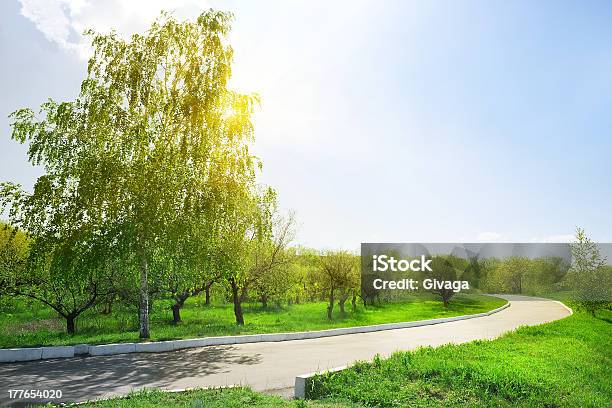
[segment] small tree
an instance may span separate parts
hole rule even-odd
[[[576,234],[576,242],[571,244],[572,260],[572,266],[570,276],[570,280],[575,290],[575,300],[579,303],[580,307],[584,309],[594,316],[597,310],[604,308],[609,305],[612,298],[612,276],[611,269],[606,266],[606,258],[601,255],[598,245],[590,240],[583,229],[577,227]]]
[[[333,311],[337,295],[339,297],[341,310],[344,311],[344,303],[351,294],[356,293],[359,287],[359,270],[358,257],[346,251],[328,251],[321,256],[320,261],[319,274],[320,280],[327,292],[328,296],[327,316],[329,320],[333,320]]]
[[[525,284],[534,273],[534,264],[530,259],[521,257],[516,257],[512,256],[502,260],[497,266],[495,273],[500,285],[500,291],[508,293],[519,294],[524,293]]]
[[[461,278],[469,282],[471,287],[478,288],[480,287],[480,283],[483,273],[483,267],[477,255],[470,257],[462,275]]]
[[[276,272],[277,268],[286,263],[284,256],[284,249],[292,237],[293,219],[286,223],[277,223],[275,219],[277,212],[275,191],[269,187],[256,192],[247,185],[243,185],[241,191],[242,199],[231,201],[221,220],[222,224],[219,243],[216,250],[218,267],[222,272],[232,298],[237,325],[244,325],[244,317],[241,304],[247,299],[250,290],[254,290],[256,283],[263,281],[264,275]]]
[[[252,247],[251,262],[249,272],[252,283],[252,292],[262,304],[263,309],[267,307],[269,300],[273,300],[278,304],[289,291],[293,283],[292,277],[290,273],[290,266],[292,259],[292,253],[287,250],[287,245],[293,240],[295,233],[295,219],[293,213],[283,216],[275,212],[271,218],[272,225],[271,236],[267,239],[257,240]]]
[[[26,267],[31,243],[30,238],[22,231],[0,221],[0,296],[10,297],[15,295],[12,290],[14,281],[16,276],[23,276]]]
[[[51,308],[66,320],[66,329],[69,334],[75,334],[77,317],[90,308],[103,296],[107,296],[111,290],[112,270],[99,252],[105,247],[103,238],[89,234],[85,224],[67,224],[56,222],[32,225],[24,220],[33,220],[31,212],[36,209],[39,202],[36,195],[26,197],[20,206],[11,209],[15,223],[21,219],[20,226],[30,230],[31,241],[27,258],[25,263],[13,263],[14,269],[2,268],[3,291],[15,296],[24,296],[37,300]]]
[[[165,294],[169,294],[174,302],[171,307],[175,325],[181,321],[180,311],[188,298],[196,296],[210,288],[209,282],[214,281],[218,276],[212,256],[212,243],[214,239],[214,230],[207,228],[206,220],[196,216],[180,219],[171,226],[163,240],[161,240],[153,260],[160,269],[160,284]]]
[[[431,277],[439,281],[453,281],[457,280],[457,271],[450,260],[442,256],[437,256],[432,258],[431,267],[432,270]],[[443,303],[445,308],[447,308],[451,299],[455,294],[453,290],[442,286],[431,291],[435,294],[439,295]]]

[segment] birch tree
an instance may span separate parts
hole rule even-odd
[[[136,34],[126,41],[116,33],[104,34],[88,33],[92,39],[93,53],[79,95],[75,101],[60,103],[50,101],[43,105],[39,116],[29,109],[21,109],[13,114],[13,138],[29,145],[30,161],[44,166],[45,173],[38,181],[48,189],[48,200],[58,200],[56,208],[73,208],[72,216],[91,226],[104,238],[114,254],[135,262],[139,272],[139,321],[141,338],[149,338],[149,288],[152,257],[159,248],[167,243],[163,238],[179,222],[191,218],[200,228],[209,228],[216,215],[225,210],[224,200],[232,198],[233,191],[246,190],[241,186],[254,182],[256,163],[248,148],[253,136],[251,117],[257,98],[228,89],[233,52],[225,39],[230,30],[231,14],[209,10],[193,21],[180,22],[165,13],[143,34]],[[223,190],[226,185],[240,186],[234,190]],[[45,198],[41,196],[41,208],[45,208]]]

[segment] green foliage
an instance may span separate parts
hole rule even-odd
[[[574,300],[578,302],[579,306],[594,315],[597,310],[604,308],[609,308],[612,303],[612,268],[606,265],[606,260],[600,253],[598,246],[587,237],[583,229],[578,228],[576,232],[576,242],[571,245],[572,253],[572,269],[569,278],[570,285],[574,290],[575,297]]]
[[[481,288],[481,281],[484,277],[484,267],[478,257],[471,257],[463,269],[463,272],[460,279],[469,281],[472,288]]]
[[[457,267],[466,267],[464,263],[458,264],[459,258],[452,256],[445,256],[447,257],[439,256],[432,257],[431,267],[433,271],[431,277],[440,281],[457,281]],[[451,299],[455,294],[455,293],[452,289],[438,288],[433,290],[441,299],[445,307],[447,307]]]
[[[351,295],[353,298],[353,303],[360,286],[359,257],[346,251],[328,251],[321,255],[317,278],[328,295],[328,302],[327,312],[329,321],[333,319],[334,302],[338,298],[341,311],[344,312],[344,303]]]
[[[10,289],[14,286],[15,280],[24,273],[31,243],[29,238],[23,231],[16,229],[5,223],[0,222],[0,296],[10,294]]]
[[[471,265],[470,268],[478,268],[480,288],[488,293],[507,293],[533,295],[540,295],[559,290],[561,281],[566,277],[569,266],[562,258],[553,257],[533,259],[513,256],[501,260],[493,258],[475,261],[478,265]]]

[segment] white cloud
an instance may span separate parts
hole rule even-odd
[[[574,235],[570,234],[562,234],[545,236],[539,237],[521,238],[519,237],[518,239],[505,236],[502,234],[495,232],[482,232],[477,235],[476,242],[518,242],[541,243],[567,243],[576,241]]]
[[[56,44],[61,48],[75,54],[85,60],[90,52],[88,41],[82,34],[85,30],[90,28],[100,32],[108,32],[112,29],[116,29],[119,34],[127,36],[135,32],[144,30],[164,10],[173,12],[176,17],[181,18],[194,17],[208,7],[206,2],[201,0],[178,0],[171,2],[160,0],[132,0],[128,1],[114,0],[105,1],[85,0],[20,0],[21,6],[20,12],[26,18],[34,23],[37,29],[41,31],[48,40]]]
[[[528,240],[528,242],[537,243],[567,243],[575,241],[575,236],[571,234],[561,234],[559,235],[552,235],[544,237],[533,237]]]
[[[497,242],[501,240],[502,239],[502,235],[498,233],[494,232],[482,232],[478,234],[477,239],[478,242]]]

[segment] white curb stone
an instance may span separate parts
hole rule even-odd
[[[281,334],[262,334],[261,337],[261,341],[264,342],[276,342],[283,341],[287,340],[287,334],[283,333],[279,333]]]
[[[175,350],[179,350],[187,348],[192,348],[201,347],[209,345],[206,338],[202,338],[204,339],[193,339],[177,340],[173,341],[174,349]]]
[[[302,399],[306,398],[307,394],[307,383],[309,378],[319,374],[336,372],[341,371],[347,368],[347,366],[342,366],[334,368],[317,372],[300,375],[295,377],[294,391],[294,395],[295,399]]]
[[[18,348],[14,349],[0,349],[0,362],[12,362],[25,361],[38,360],[42,358],[42,348]]]
[[[55,347],[43,347],[42,352],[41,359],[65,358],[74,357],[75,352],[73,346],[57,346]]]
[[[91,356],[108,355],[120,354],[131,353],[135,352],[135,343],[126,343],[124,344],[118,344],[98,345],[89,347],[89,353]]]
[[[286,333],[286,341],[296,340],[300,340],[305,338],[304,336],[303,338],[303,333],[299,332],[295,332],[297,333]]]
[[[77,356],[84,355],[88,355],[90,346],[87,344],[79,344],[74,346],[74,355],[79,355]]]
[[[253,343],[262,341],[262,339],[261,335],[245,335],[241,336],[233,336],[234,338],[234,344]]]
[[[228,339],[228,337],[234,337],[232,336],[219,336],[217,337],[211,337],[205,338],[206,342],[205,342],[207,346],[218,345],[223,345],[234,344],[234,340]]]
[[[161,352],[166,352],[175,350],[175,346],[174,341],[159,341],[161,342],[139,343],[135,343],[135,353],[148,352],[156,353]]]

